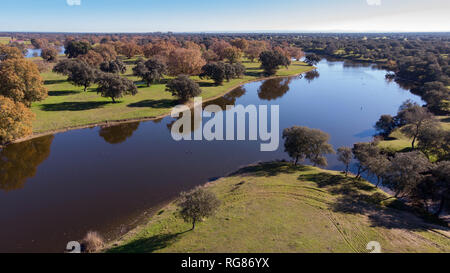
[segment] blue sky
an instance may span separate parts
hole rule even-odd
[[[277,31],[362,32],[367,31],[371,32],[384,31],[390,32],[403,31],[450,31],[450,0],[444,0],[301,0],[38,0],[0,0],[0,31],[38,31],[61,32],[152,32],[156,31],[191,32],[212,32],[223,31],[234,32],[257,31]]]

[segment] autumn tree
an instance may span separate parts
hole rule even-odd
[[[48,40],[44,39],[38,39],[32,38],[30,41],[31,44],[37,49],[42,49],[47,48],[49,43],[48,44]]]
[[[173,97],[174,96],[179,97],[181,101],[187,101],[191,98],[195,97],[201,94],[201,90],[198,84],[187,76],[188,75],[179,75],[177,78],[170,80],[166,86],[166,91],[171,92]]]
[[[233,64],[237,62],[241,59],[242,55],[242,54],[241,50],[235,47],[229,47],[225,49],[223,53],[224,54],[224,58],[230,63]]]
[[[204,51],[202,54],[203,59],[208,63],[210,62],[214,62],[219,61],[219,56],[213,51],[209,49],[209,50]]]
[[[254,60],[259,58],[261,53],[267,50],[268,48],[267,44],[263,41],[251,41],[249,44],[248,48],[244,51],[247,58],[249,59],[253,62]]]
[[[168,70],[170,75],[174,76],[182,74],[189,75],[196,75],[200,73],[202,68],[206,63],[202,56],[201,52],[199,50],[180,48],[178,48],[171,53],[168,60]]]
[[[16,102],[9,98],[0,95],[0,144],[5,144],[10,142],[16,139],[28,136],[32,133],[32,121],[35,117],[34,113],[21,102]]]
[[[280,66],[287,66],[290,64],[290,60],[285,56],[279,52],[277,51],[265,51],[263,52],[262,52],[260,56],[259,56],[261,64],[261,68],[264,69],[264,73],[269,76],[272,75],[276,74],[277,70]]]
[[[149,58],[153,56],[162,56],[166,58],[168,58],[171,53],[176,49],[176,47],[172,42],[163,40],[159,40],[154,43],[145,45],[144,49],[144,53],[145,57]]]
[[[22,57],[23,58],[11,58],[1,62],[0,65],[0,95],[10,98],[16,102],[21,102],[28,106],[30,106],[32,102],[46,99],[48,91],[45,87],[36,64]]]
[[[95,52],[101,55],[103,62],[108,62],[115,61],[117,58],[117,53],[113,45],[109,44],[102,44],[95,46],[93,49]]]
[[[198,187],[188,192],[181,192],[179,200],[177,203],[181,217],[187,222],[192,223],[192,230],[194,230],[197,222],[201,221],[205,218],[213,215],[220,205],[220,202],[214,193],[205,189],[204,187]]]
[[[97,85],[98,83],[97,93],[104,97],[108,97],[112,99],[113,103],[116,103],[116,99],[123,97],[125,95],[135,95],[139,92],[133,81],[115,74],[109,73],[101,73],[96,80]]]
[[[223,40],[218,40],[214,42],[213,43],[210,48],[210,49],[216,53],[219,58],[220,61],[224,60],[226,57],[226,49],[231,47],[231,45],[227,42]]]
[[[289,156],[294,159],[295,166],[299,160],[309,159],[315,166],[326,166],[327,162],[325,154],[335,153],[332,147],[328,142],[329,138],[328,134],[318,129],[312,129],[300,126],[293,126],[293,127],[284,129],[283,134],[283,139],[285,139],[284,147]]]
[[[249,46],[249,42],[246,39],[242,38],[236,38],[230,42],[231,45],[243,51],[247,50]]]
[[[120,53],[124,55],[129,59],[140,53],[141,53],[141,48],[136,44],[132,42],[127,43],[123,44],[120,50]]]
[[[345,173],[347,177],[349,170],[349,166],[353,158],[353,156],[352,149],[348,147],[339,147],[337,150],[338,160],[344,164],[345,166]]]
[[[290,46],[292,47],[288,47],[286,50],[290,58],[293,58],[297,60],[298,61],[305,56],[305,54],[302,50],[301,48]]]
[[[103,61],[104,63],[104,60],[101,54],[93,50],[89,50],[86,54],[80,55],[76,58],[80,60],[81,60],[85,63],[93,67],[98,68]]]
[[[0,44],[0,61],[4,61],[8,59],[15,59],[19,58],[19,59],[24,57],[22,53],[18,48]]]
[[[58,52],[55,48],[51,47],[46,48],[42,49],[41,53],[41,57],[46,61],[49,62],[53,62],[57,61],[58,53]]]

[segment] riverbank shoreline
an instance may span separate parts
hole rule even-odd
[[[426,222],[405,210],[399,210],[397,216],[411,224],[423,226],[424,230],[418,233],[410,231],[406,226],[394,232],[403,239],[394,242],[390,243],[391,233],[388,229],[367,224],[366,217],[371,217],[363,212],[360,217],[347,216],[345,209],[335,211],[328,206],[339,200],[341,189],[351,190],[363,196],[358,204],[363,208],[371,208],[376,213],[385,213],[389,216],[397,210],[394,199],[386,199],[378,204],[372,203],[390,196],[365,180],[355,181],[354,176],[346,177],[340,172],[321,169],[305,165],[293,166],[290,162],[274,161],[253,163],[241,168],[214,181],[201,184],[221,198],[222,204],[215,216],[209,218],[194,231],[186,232],[190,226],[177,216],[176,197],[151,215],[147,215],[147,220],[115,239],[108,241],[100,252],[136,253],[147,252],[176,252],[188,250],[193,253],[202,252],[228,252],[232,250],[246,252],[251,249],[263,252],[281,248],[288,252],[292,251],[291,234],[298,242],[295,249],[299,252],[317,251],[326,252],[331,248],[339,252],[364,252],[365,246],[359,236],[378,234],[376,239],[381,242],[388,252],[396,251],[400,246],[405,252],[409,249],[404,239],[413,237],[420,240],[419,247],[425,249],[433,245],[437,247],[435,251],[441,251],[450,247],[447,242],[439,246],[437,238],[449,238],[450,229]],[[348,236],[332,242],[325,239],[317,245],[303,244],[319,235],[308,225],[289,225],[299,220],[297,216],[292,218],[289,214],[282,216],[272,211],[283,210],[286,200],[288,204],[302,207],[306,205],[312,212],[299,209],[297,213],[306,213],[315,227],[321,229],[331,229],[324,233],[331,236],[334,232],[339,239],[341,229],[354,231],[355,220],[359,224],[357,230],[358,235]],[[258,214],[253,205],[265,215],[270,226],[266,229],[254,222],[254,214]],[[272,245],[258,244],[257,237],[268,238],[275,236],[288,236],[283,240],[269,240]],[[152,238],[161,238],[170,237],[173,233],[176,239],[168,241],[161,246],[154,246]],[[248,236],[253,237],[242,244],[240,238],[245,229],[240,226],[247,226]],[[244,197],[250,202],[244,211],[239,208]],[[340,218],[338,232],[332,228],[336,220]],[[287,232],[273,233],[273,229],[282,229]],[[311,207],[308,200],[314,200],[315,205]],[[322,227],[323,221],[330,221],[330,223]],[[296,236],[299,228],[303,236]],[[258,198],[261,194],[265,196],[264,200]],[[217,230],[218,226],[222,226],[224,230]],[[220,233],[226,234],[225,240]],[[266,197],[273,202],[266,202]],[[283,225],[278,224],[282,218]],[[427,232],[427,236],[421,235]]]
[[[7,144],[0,145],[0,149],[4,148],[9,145],[12,144],[23,142],[37,138],[50,135],[58,134],[70,131],[104,126],[106,127],[129,123],[137,122],[150,121],[161,119],[170,116],[170,112],[165,114],[157,116],[152,116],[136,118],[126,119],[112,120],[108,120],[101,122],[90,123],[85,125],[73,126],[66,127],[59,129],[47,131],[40,133],[35,133],[29,136],[15,140]],[[299,76],[310,71],[317,69],[316,67],[312,66],[307,70],[297,74],[289,75],[264,77],[245,81],[231,87],[224,92],[220,94],[207,99],[203,99],[203,103],[209,102],[215,100],[224,96],[236,89],[246,84],[255,82],[268,80],[282,78],[298,77]],[[192,100],[184,104],[191,109],[194,107]]]

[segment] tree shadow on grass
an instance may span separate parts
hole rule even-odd
[[[110,102],[102,101],[104,102],[67,102],[51,104],[43,104],[40,106],[43,111],[78,111],[89,110],[98,108],[102,107],[107,104],[108,104],[112,103]]]
[[[58,84],[66,82],[66,80],[64,79],[60,79],[62,80],[45,80],[44,83],[46,85]]]
[[[355,214],[366,215],[370,222],[371,227],[383,227],[389,229],[404,229],[417,231],[429,229],[429,225],[422,219],[414,214],[410,208],[402,202],[398,200],[393,200],[388,204],[382,205],[382,201],[385,201],[388,195],[377,190],[374,186],[363,180],[357,180],[352,177],[346,177],[342,175],[336,175],[325,173],[320,173],[316,174],[308,174],[299,176],[299,180],[305,180],[314,182],[321,188],[325,188],[328,192],[338,197],[330,204],[330,209],[334,212],[349,214]]]
[[[312,168],[308,166],[296,165],[296,166],[288,162],[282,161],[275,161],[269,162],[261,163],[244,167],[233,173],[229,176],[239,176],[237,175],[243,176],[247,175],[264,176],[268,177],[271,176],[275,176],[282,173],[294,173],[300,171],[306,171]]]
[[[180,235],[190,231],[190,230],[184,232],[171,234],[160,234],[147,238],[141,238],[121,246],[117,246],[107,251],[113,253],[152,253],[170,246],[178,240]]]
[[[414,231],[420,231],[427,230],[431,227],[426,221],[413,213],[410,208],[397,209],[390,206],[386,207],[381,205],[379,197],[377,193],[371,195],[359,194],[354,194],[344,195],[338,198],[331,206],[332,211],[350,214],[358,214],[367,216],[371,227],[381,227],[389,229],[404,229]],[[399,203],[401,201],[393,201]],[[397,204],[395,207],[399,207]],[[404,207],[407,207],[403,204]]]
[[[375,191],[376,189],[375,187],[364,181],[355,179],[352,177],[346,177],[343,175],[338,174],[322,173],[316,173],[310,174],[300,175],[298,179],[310,181],[316,183],[319,188],[326,188],[331,193],[335,195],[342,194],[357,194],[361,191]]]
[[[248,71],[248,69],[245,73],[246,76],[255,77],[260,77],[264,74],[259,71]]]
[[[220,85],[217,85],[213,82],[200,82],[198,83],[200,87],[216,87]]]
[[[177,101],[173,100],[165,99],[157,100],[153,100],[149,99],[151,100],[145,100],[127,105],[129,107],[140,107],[159,108],[168,108],[176,106],[178,103]]]
[[[67,90],[63,90],[61,91],[49,91],[48,94],[50,96],[64,96],[74,94],[80,93],[80,91]]]

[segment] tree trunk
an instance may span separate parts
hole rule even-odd
[[[193,223],[191,231],[192,230],[194,230],[195,229],[196,219],[193,219]]]
[[[116,102],[114,97],[112,97],[111,96],[113,103],[117,103]]]
[[[360,177],[361,173],[361,171],[362,167],[360,166],[358,166],[358,170],[356,178],[358,179]]]
[[[435,214],[435,217],[436,215],[438,218],[441,213],[444,207],[445,199],[446,198],[442,197],[440,202],[439,207]]]
[[[415,144],[417,136],[418,135],[415,135],[412,142],[412,147],[413,151],[415,148]]]
[[[376,185],[377,189],[380,183],[380,179],[378,175],[377,177],[377,183]]]
[[[294,164],[295,165],[297,165],[298,161],[298,155],[295,159]]]
[[[88,91],[87,90],[87,85],[84,85],[84,92]]]
[[[416,127],[416,131],[413,138],[412,144],[412,148],[414,151],[415,147],[415,144],[417,137],[419,134],[420,122]]]

